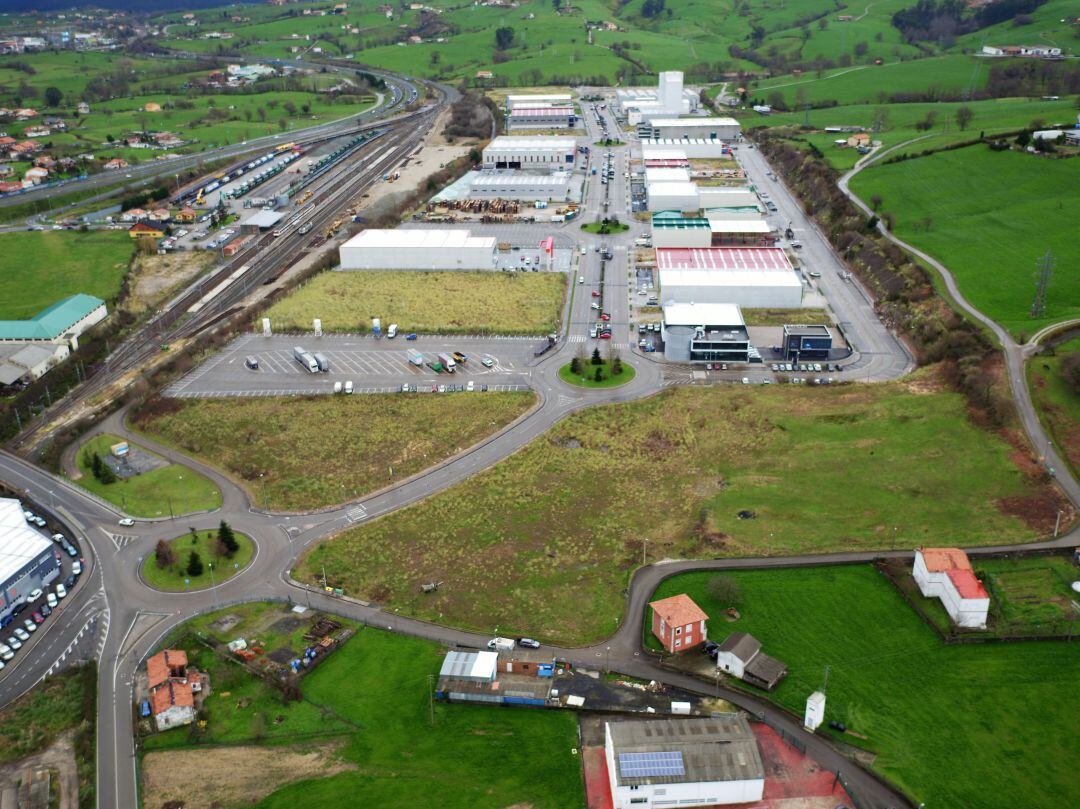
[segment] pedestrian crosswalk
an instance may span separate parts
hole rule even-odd
[[[587,340],[584,334],[571,334],[568,338],[568,342],[573,343],[583,343]]]
[[[359,522],[365,519],[368,515],[365,507],[361,504],[349,509],[346,513],[347,520],[351,523]]]

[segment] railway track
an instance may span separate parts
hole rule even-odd
[[[195,336],[243,309],[242,303],[253,289],[270,284],[286,270],[306,255],[312,236],[294,229],[276,239],[272,233],[265,234],[208,277],[188,287],[112,351],[101,370],[70,391],[67,396],[46,411],[47,418],[29,426],[13,440],[12,447],[23,452],[37,448],[53,431],[56,420],[90,397],[105,391],[125,374],[137,368],[173,341]],[[368,129],[379,127],[387,129],[385,136],[371,142],[374,150],[358,153],[340,166],[340,170],[324,177],[312,188],[314,196],[303,208],[311,212],[303,218],[314,223],[313,231],[319,233],[341,217],[342,211],[361,196],[365,189],[414,150],[443,105],[438,105],[364,127]]]

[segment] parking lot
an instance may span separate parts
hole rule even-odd
[[[422,336],[411,342],[403,334],[394,339],[355,334],[314,336],[310,334],[265,336],[244,334],[168,388],[165,395],[181,398],[200,397],[261,396],[334,393],[335,385],[351,382],[355,393],[380,393],[400,391],[403,384],[415,385],[419,393],[443,385],[468,385],[471,381],[476,391],[500,391],[523,390],[529,388],[529,363],[540,337]],[[295,345],[324,355],[329,363],[329,372],[310,373],[292,357]],[[457,363],[455,373],[437,372],[426,363],[434,363],[439,353],[448,354],[459,351],[469,358],[465,363]],[[424,366],[412,365],[406,354],[409,348],[423,353]],[[259,368],[248,368],[246,358],[255,358]],[[481,363],[485,354],[491,358],[491,368]]]

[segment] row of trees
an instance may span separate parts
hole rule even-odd
[[[113,470],[103,459],[97,451],[92,451],[89,457],[89,464],[93,477],[99,482],[103,484],[108,485],[116,482],[118,478]]]

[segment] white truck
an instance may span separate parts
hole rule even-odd
[[[448,373],[455,373],[456,369],[456,363],[454,359],[450,354],[444,353],[440,353],[436,356],[440,362]]]
[[[418,350],[410,348],[406,351],[409,362],[417,366],[423,366],[424,360],[423,354]]]
[[[319,365],[315,358],[301,346],[295,346],[293,352],[295,360],[310,373],[316,373],[320,370]]]

